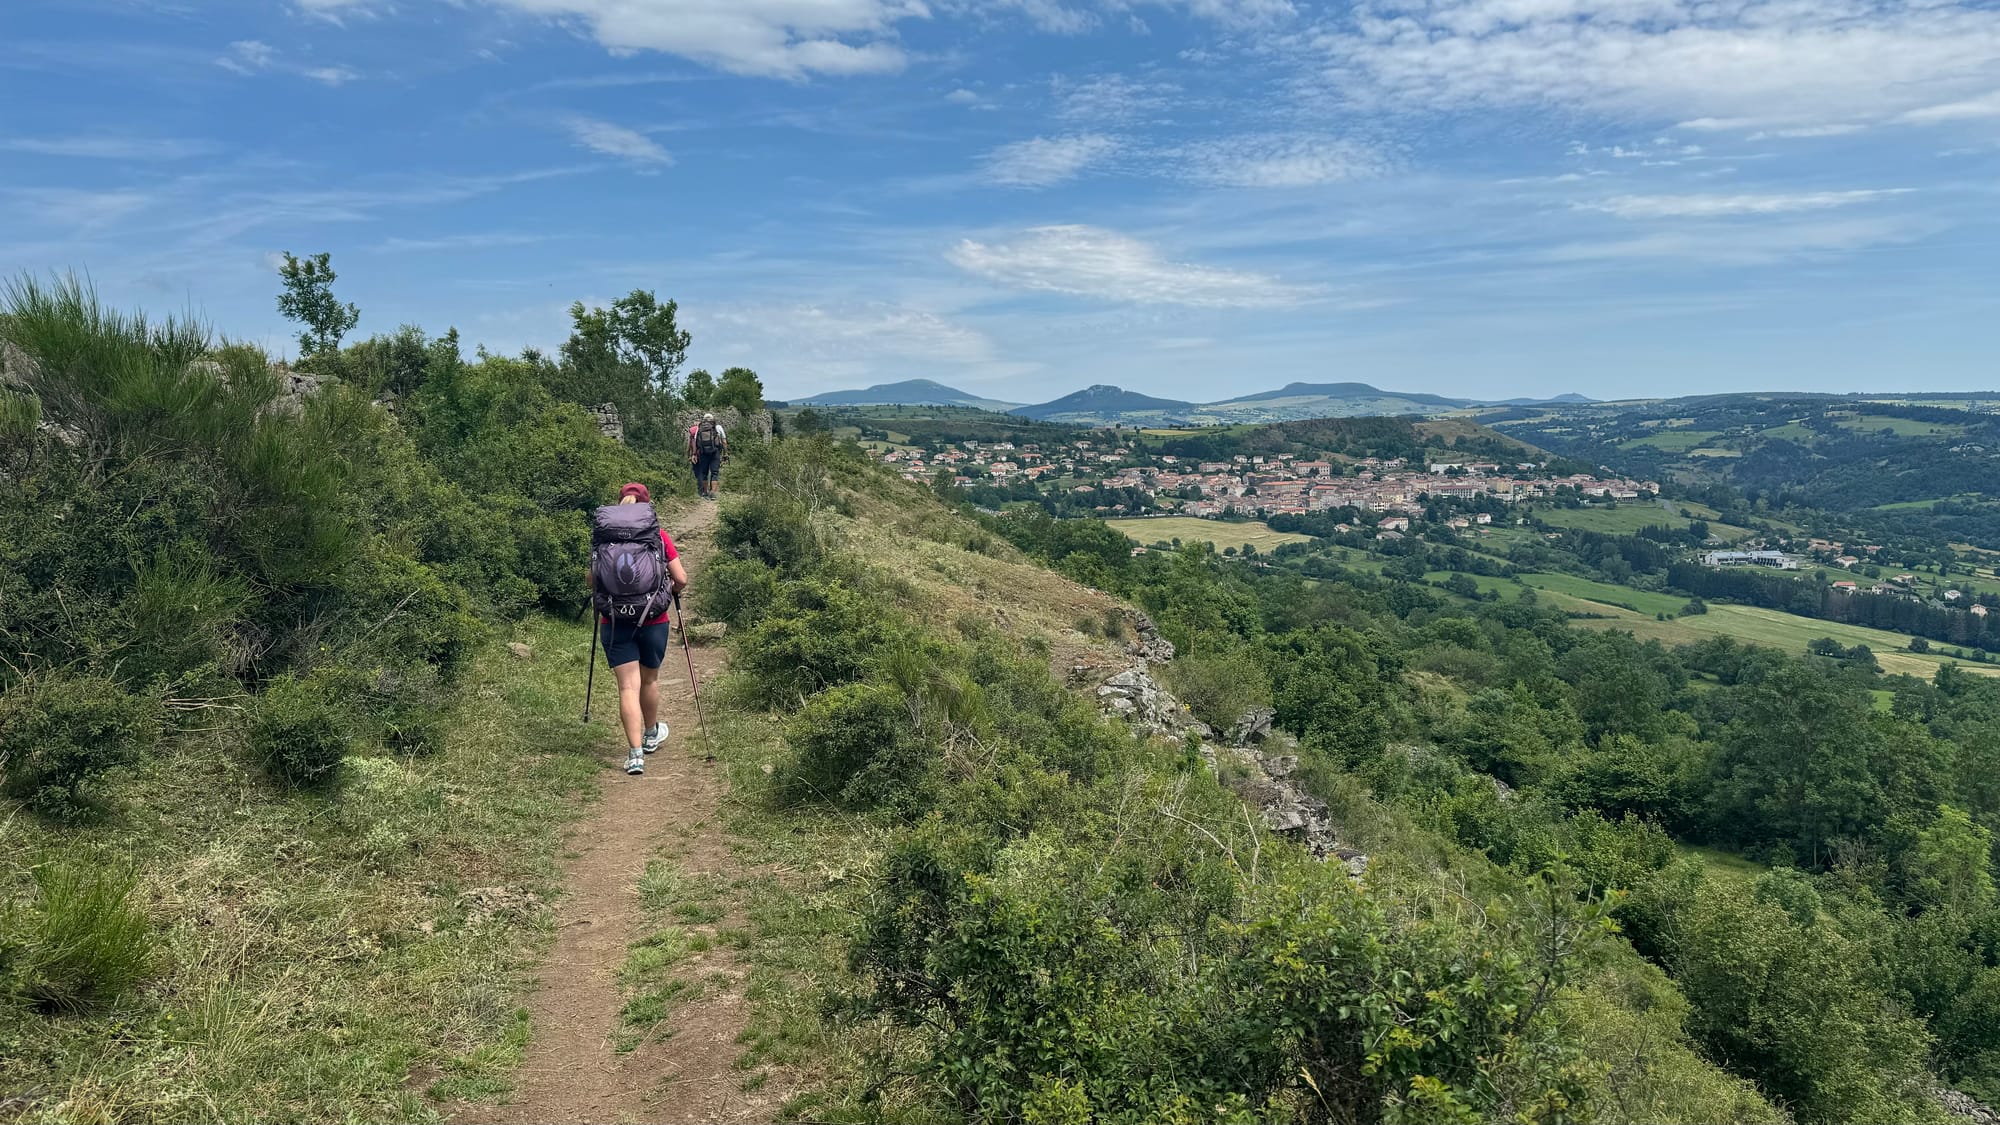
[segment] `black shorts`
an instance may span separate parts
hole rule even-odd
[[[694,464],[694,474],[697,480],[703,482],[711,482],[719,478],[722,459],[720,451],[698,455]]]
[[[600,624],[600,638],[609,666],[614,668],[637,661],[643,668],[656,669],[662,665],[669,645],[669,624],[663,621],[654,624],[639,626]]]

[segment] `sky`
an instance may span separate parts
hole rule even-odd
[[[340,296],[361,306],[360,335],[415,324],[503,354],[561,343],[572,301],[603,304],[638,287],[678,301],[695,366],[756,368],[774,398],[922,376],[1010,402],[1045,401],[1092,383],[1205,402],[1295,382],[1349,381],[1482,399],[1577,392],[1603,399],[1765,389],[1890,392],[2000,386],[2000,0],[204,0],[5,0],[0,3],[0,275],[86,273],[106,301],[158,315],[192,310],[226,336],[296,350],[275,306],[279,252],[331,252]]]

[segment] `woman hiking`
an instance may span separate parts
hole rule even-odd
[[[688,585],[688,577],[672,539],[663,528],[658,530],[669,581],[657,602],[660,612],[631,623],[617,623],[600,614],[598,628],[606,659],[618,686],[621,718],[629,749],[626,772],[635,776],[643,774],[645,755],[655,752],[669,734],[668,725],[659,719],[659,672],[669,644],[669,622],[674,601]],[[650,491],[645,484],[633,482],[622,487],[617,505],[651,504]],[[594,543],[590,585],[593,595],[598,591],[599,551]]]

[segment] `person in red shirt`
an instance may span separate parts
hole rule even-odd
[[[600,615],[599,624],[601,644],[619,690],[621,719],[629,745],[627,774],[642,775],[645,755],[656,752],[669,733],[668,724],[659,720],[659,672],[668,649],[671,600],[659,614],[637,625],[614,625]],[[663,528],[660,533],[670,578],[670,594],[676,598],[690,583],[673,541]],[[651,503],[649,488],[637,482],[624,485],[618,503]]]

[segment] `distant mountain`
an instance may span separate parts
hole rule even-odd
[[[1206,408],[1211,410],[1244,404],[1320,398],[1339,401],[1362,400],[1401,400],[1426,406],[1456,408],[1472,405],[1471,401],[1421,393],[1387,392],[1366,383],[1348,382],[1316,384],[1294,382],[1277,390],[1267,391],[1206,404]]]
[[[1117,422],[1158,422],[1182,420],[1198,408],[1190,402],[1155,398],[1107,385],[1095,385],[1047,403],[1014,408],[1010,413],[1037,420],[1094,424]]]
[[[1547,399],[1515,398],[1501,402],[1456,398],[1427,393],[1389,391],[1361,382],[1292,383],[1280,388],[1203,404],[1158,398],[1107,385],[1096,385],[1045,403],[1022,406],[982,398],[930,380],[921,379],[829,393],[796,400],[798,405],[847,406],[878,405],[945,405],[974,407],[1036,420],[1092,425],[1159,425],[1172,422],[1207,425],[1265,423],[1320,418],[1438,414],[1478,406],[1532,406],[1588,404],[1595,401],[1574,393]]]
[[[981,397],[928,379],[915,379],[854,390],[833,391],[795,400],[797,405],[941,405],[964,406],[1004,413],[1018,404]]]

